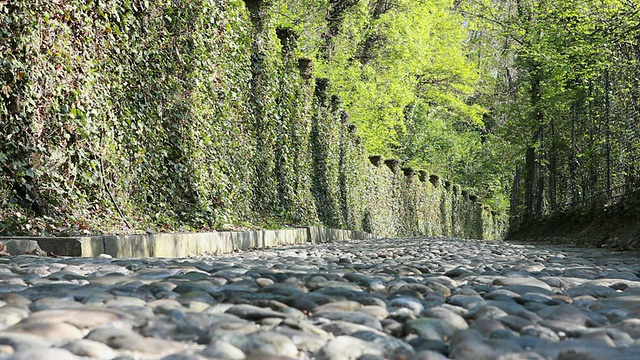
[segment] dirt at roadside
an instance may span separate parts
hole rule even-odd
[[[531,222],[511,231],[507,238],[513,240],[526,240],[549,243],[571,243],[579,245],[612,248],[623,250],[640,250],[640,215],[633,204],[625,202],[602,209],[585,212],[574,211],[555,215],[543,221]]]

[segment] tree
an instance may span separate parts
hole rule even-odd
[[[637,138],[637,96],[638,50],[639,14],[637,4],[633,1],[607,0],[603,1],[579,0],[559,2],[533,0],[507,3],[503,7],[491,2],[470,2],[466,9],[483,9],[478,16],[501,28],[507,54],[504,58],[513,60],[507,69],[503,88],[513,89],[499,111],[507,115],[502,127],[502,133],[525,153],[524,159],[522,215],[526,219],[541,218],[552,212],[579,206],[601,206],[615,200],[617,194],[629,193],[637,179],[637,151],[633,139]]]

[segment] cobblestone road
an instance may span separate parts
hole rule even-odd
[[[528,245],[442,238],[380,239],[257,250],[219,256],[177,259],[45,258],[27,255],[0,258],[0,359],[336,359],[500,359],[505,360],[528,359],[640,359],[640,266],[637,253],[620,253],[603,249]]]

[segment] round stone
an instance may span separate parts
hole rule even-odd
[[[351,336],[338,336],[326,344],[316,356],[316,360],[356,360],[365,355],[371,355],[384,357],[385,353],[383,349],[368,342]]]
[[[208,345],[202,352],[202,355],[212,358],[226,360],[244,360],[246,357],[245,353],[240,349],[234,346],[227,341],[217,340]]]
[[[11,356],[11,360],[32,360],[36,359],[41,360],[79,360],[81,359],[69,351],[65,349],[59,348],[48,348],[46,349],[37,349],[21,350],[16,352]]]
[[[424,317],[438,318],[446,322],[454,331],[467,329],[468,325],[465,319],[461,316],[445,308],[441,307],[433,307],[425,310],[423,313]]]
[[[407,329],[409,333],[415,334],[424,339],[435,340],[441,341],[449,338],[454,332],[447,322],[441,319],[435,318],[418,318],[418,319],[407,321]]]
[[[84,357],[89,357],[95,359],[106,360],[115,359],[118,355],[113,349],[106,345],[102,343],[95,341],[84,339],[65,344],[64,349],[65,349],[76,355]]]
[[[124,318],[124,315],[118,313],[109,311],[83,308],[84,309],[67,309],[45,310],[33,313],[29,318],[29,322],[55,323],[62,322],[67,323],[81,329],[91,329],[110,323],[118,321]]]
[[[75,326],[65,323],[24,322],[16,325],[6,330],[10,332],[20,332],[40,336],[46,339],[54,341],[71,341],[80,339],[83,337],[83,333]]]
[[[18,323],[29,316],[29,311],[25,309],[20,307],[9,306],[0,307],[0,330],[3,330]]]

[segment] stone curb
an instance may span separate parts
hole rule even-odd
[[[180,257],[197,256],[205,254],[218,254],[253,248],[261,248],[295,244],[314,243],[352,239],[361,239],[372,238],[373,235],[365,232],[315,227],[305,227],[292,229],[237,232],[224,232],[169,234],[113,235],[78,237],[0,237],[0,243],[5,244],[8,253],[13,255],[31,253],[38,247],[48,254],[63,256],[94,257],[105,254],[120,258],[165,257]]]

